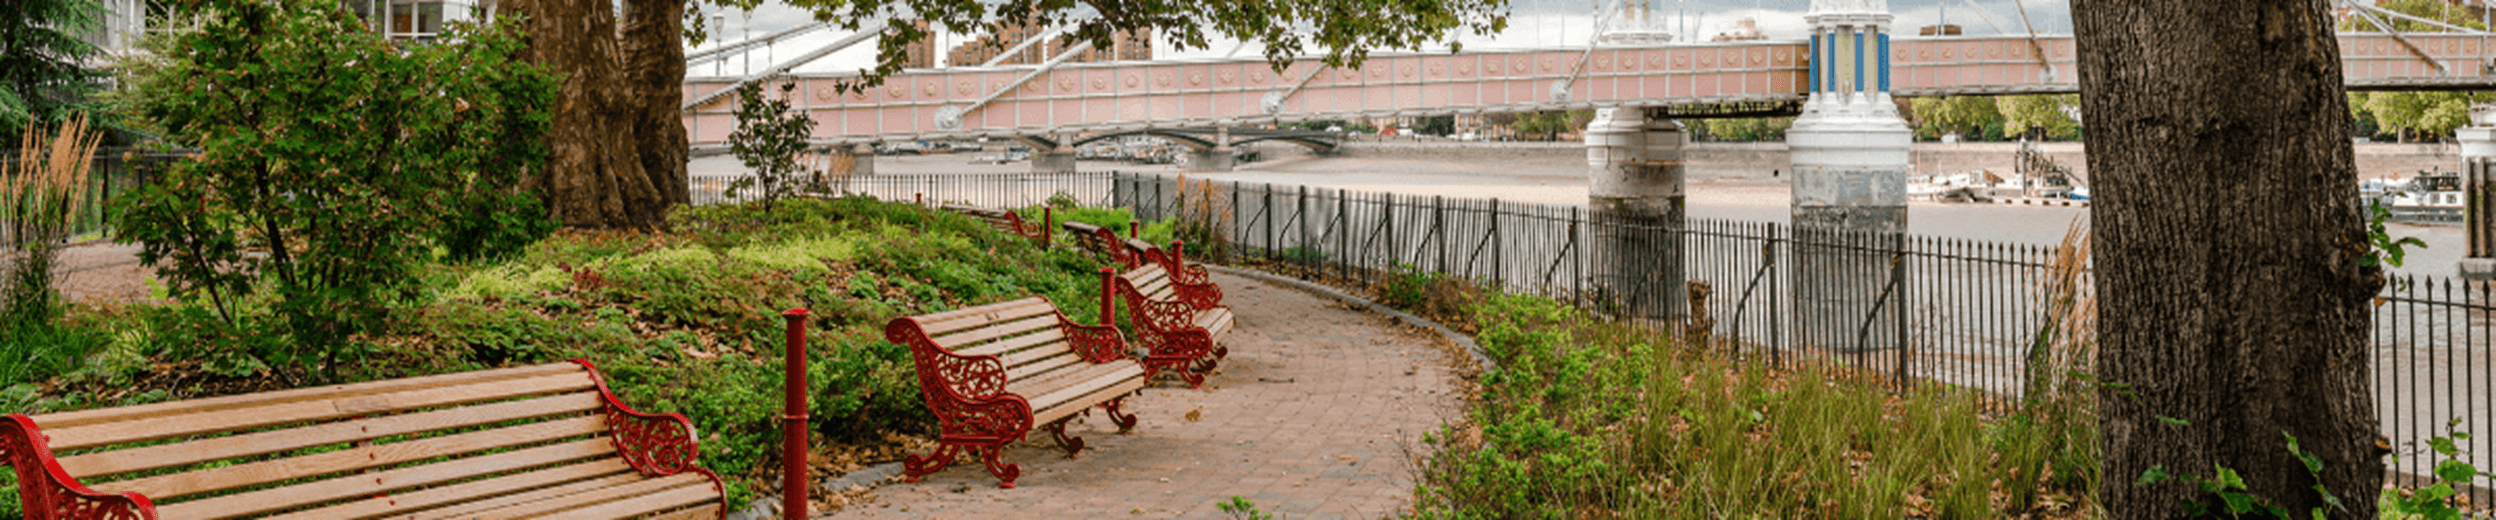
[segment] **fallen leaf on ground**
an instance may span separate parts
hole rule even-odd
[[[1202,407],[1197,407],[1192,409],[1185,414],[1185,419],[1191,422],[1200,421],[1202,414]]]

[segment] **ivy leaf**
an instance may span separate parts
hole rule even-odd
[[[2458,448],[2452,439],[2444,437],[2435,437],[2428,441],[2431,448],[2438,453],[2447,457],[2455,456],[2458,452]]]
[[[2142,485],[2163,483],[2174,478],[2164,468],[2161,464],[2145,470],[2136,483]]]
[[[2471,464],[2455,460],[2446,460],[2438,464],[2435,473],[2444,482],[2467,483],[2481,473]]]

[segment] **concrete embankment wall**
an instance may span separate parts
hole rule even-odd
[[[1513,161],[1534,164],[1584,164],[1585,148],[1578,142],[1377,142],[1357,141],[1346,144],[1342,151],[1346,156],[1384,159]],[[1766,176],[1791,170],[1788,148],[1780,142],[1726,143],[1724,142],[1693,143],[1686,149],[1691,178]],[[2460,163],[2457,146],[2449,144],[2411,144],[2363,143],[2354,145],[2356,164],[2362,177],[2376,177],[2394,175],[2406,176],[2421,170],[2457,171]],[[1918,171],[1932,173],[1968,171],[1982,169],[2006,173],[2014,171],[2018,143],[1939,143],[1917,142],[1912,156]],[[2058,142],[2039,144],[2050,159],[2086,177],[2085,143]],[[1270,159],[1307,155],[1305,148],[1288,145],[1262,145],[1258,148]]]

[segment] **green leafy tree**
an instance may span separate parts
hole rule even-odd
[[[105,74],[81,66],[100,51],[76,35],[97,30],[103,9],[96,0],[0,0],[0,138],[13,145],[19,140],[17,136],[29,122],[59,123]]]
[[[2080,129],[2079,122],[2072,117],[2078,111],[2079,99],[2076,94],[2038,95],[2002,96],[1993,98],[2001,116],[2005,135],[2028,135],[2033,129],[2039,137],[2055,139],[2069,139],[2078,136]]]
[[[2003,113],[1994,101],[1986,97],[1968,96],[1950,97],[1917,97],[1910,102],[1910,110],[1919,125],[1933,127],[1935,136],[1953,133],[1971,137],[1987,125],[2003,123]]]
[[[177,296],[206,302],[228,323],[261,322],[238,314],[264,300],[289,350],[256,353],[268,361],[306,366],[316,362],[329,375],[354,351],[350,344],[385,321],[387,308],[411,297],[412,280],[440,246],[479,255],[523,246],[545,229],[533,197],[515,189],[520,177],[544,164],[547,114],[557,79],[512,57],[520,43],[504,28],[455,27],[443,44],[401,48],[366,30],[332,0],[195,0],[203,26],[151,44],[158,60],[134,63],[128,72],[131,112],[166,130],[167,141],[201,151],[136,192],[120,214],[123,238],[143,243],[142,257]]]
[[[797,84],[784,82],[779,88],[780,94],[777,98],[762,94],[761,82],[745,84],[738,92],[740,103],[735,113],[739,126],[729,137],[732,152],[753,174],[729,184],[726,195],[734,199],[741,190],[760,189],[766,215],[778,200],[793,192],[803,168],[796,157],[806,146],[805,139],[817,124],[812,118],[793,109],[787,99]]]
[[[1708,133],[1718,139],[1730,141],[1771,141],[1782,140],[1786,131],[1794,121],[1794,117],[1774,117],[1769,118],[1707,119],[1703,123]]]
[[[1422,118],[1413,130],[1422,135],[1447,136],[1455,133],[1454,116],[1438,116],[1434,117]]]

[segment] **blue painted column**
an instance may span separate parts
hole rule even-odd
[[[1893,287],[1910,287],[1892,267],[1892,252],[1903,245],[1908,214],[1905,186],[1913,137],[1890,96],[1888,27],[1893,18],[1882,0],[1814,0],[1807,17],[1819,47],[1832,49],[1812,69],[1827,80],[1812,93],[1787,136],[1794,171],[1792,191],[1793,258],[1786,264],[1794,291],[1794,345],[1838,353],[1860,353],[1900,348],[1898,318],[1904,308],[1896,295],[1883,295]]]

